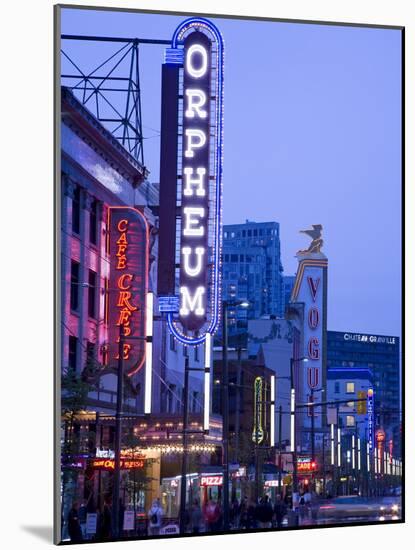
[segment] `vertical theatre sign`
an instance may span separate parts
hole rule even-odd
[[[208,334],[214,334],[219,320],[220,280],[222,162],[223,60],[223,45],[220,33],[210,21],[202,18],[192,18],[185,21],[176,29],[172,41],[172,47],[167,49],[163,73],[162,136],[176,134],[175,150],[169,152],[173,142],[166,139],[166,146],[161,155],[160,231],[159,298],[160,311],[167,313],[168,326],[175,337],[185,345],[197,345],[205,341]],[[172,266],[176,269],[173,277]],[[172,91],[177,95],[172,98]],[[175,117],[170,117],[173,110]]]
[[[206,321],[207,297],[208,230],[209,198],[210,103],[211,71],[210,67],[211,49],[211,41],[207,36],[199,32],[193,32],[184,40],[184,109],[182,155],[182,184],[181,203],[182,217],[180,243],[180,323],[186,330],[200,330]]]
[[[311,230],[301,231],[313,239],[308,248],[297,253],[297,257],[299,261],[299,266],[293,290],[291,301],[304,304],[304,316],[302,329],[304,342],[303,357],[308,360],[297,367],[303,369],[301,377],[303,381],[303,390],[304,396],[307,401],[317,403],[322,400],[321,391],[325,386],[325,342],[327,326],[326,313],[327,306],[326,302],[327,292],[327,258],[320,250],[323,244],[321,236],[322,225],[313,225]],[[315,426],[321,426],[324,413],[321,407],[314,406],[308,408],[308,414],[304,421],[304,427],[309,427],[311,423],[310,416],[315,416]]]
[[[124,369],[129,376],[135,374],[143,365],[145,358],[145,333],[148,262],[148,230],[146,221],[142,213],[133,207],[109,207],[108,216],[107,251],[110,261],[110,274],[107,290],[106,313],[106,320],[109,334],[108,359],[110,365],[116,365],[121,351]],[[120,350],[120,337],[122,350]]]

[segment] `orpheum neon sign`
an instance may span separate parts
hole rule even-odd
[[[181,207],[179,288],[178,293],[178,311],[168,313],[168,325],[175,337],[185,344],[201,344],[206,338],[206,334],[215,332],[219,318],[220,278],[221,222],[222,151],[223,69],[223,45],[220,33],[211,22],[202,18],[192,18],[185,21],[176,29],[172,41],[172,48],[165,53],[171,62],[183,64],[183,76],[180,94],[183,98],[183,104],[181,126],[182,142],[177,145],[181,151],[181,193],[178,198]]]
[[[148,265],[148,229],[146,221],[142,213],[135,208],[118,206],[109,208],[108,217],[108,229],[107,250],[110,260],[110,268],[109,287],[107,287],[107,307],[105,316],[109,334],[109,363],[114,364],[119,360],[120,346],[120,336],[123,340],[121,350],[124,369],[129,376],[137,372],[143,364],[145,359],[145,333]]]

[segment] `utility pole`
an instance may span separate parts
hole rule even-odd
[[[323,487],[323,497],[325,497],[326,493],[326,480],[325,455],[325,434],[323,431],[322,438],[322,467]]]
[[[235,463],[238,462],[239,452],[239,442],[240,420],[240,402],[241,380],[241,354],[242,350],[239,344],[237,351],[237,369],[236,386],[236,390],[235,418],[235,438],[234,461]]]
[[[229,397],[228,393],[229,389],[228,358],[228,308],[228,303],[223,300],[222,307],[223,322],[222,333],[222,406],[223,427],[222,431],[223,445],[223,530],[228,532],[229,528],[229,455]]]
[[[311,455],[312,462],[315,462],[315,422],[314,401],[314,390],[312,387],[311,392],[310,400],[312,404],[311,407]]]
[[[185,359],[184,375],[183,420],[182,443],[183,447],[182,460],[181,483],[180,500],[180,534],[184,534],[186,527],[186,502],[187,480],[187,442],[188,420],[188,403],[189,381],[189,358],[187,353]]]
[[[312,404],[311,407],[311,457],[312,463],[315,463],[315,418],[314,395],[314,390],[312,387],[311,390],[310,400]],[[312,490],[315,491],[315,473],[313,470],[311,474],[312,478]]]
[[[279,451],[278,462],[278,491],[280,496],[282,496],[282,457],[281,453],[282,449],[281,450],[282,444],[282,407],[280,404],[279,409],[279,417],[278,421],[279,433],[279,440],[278,447]]]
[[[119,345],[118,356],[117,381],[117,398],[116,407],[115,430],[114,455],[114,474],[113,483],[112,506],[113,536],[115,540],[119,537],[119,529],[120,525],[119,510],[120,477],[121,471],[121,443],[122,421],[123,382],[123,366],[124,344],[123,325],[120,325]]]
[[[259,460],[259,425],[260,417],[259,413],[260,409],[260,399],[262,399],[262,396],[259,396],[255,403],[255,424],[256,428],[255,433],[255,499],[257,503],[260,495],[260,484],[259,479],[260,475]]]

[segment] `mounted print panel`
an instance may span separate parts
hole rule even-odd
[[[404,522],[404,369],[402,252],[403,172],[402,138],[404,29],[390,26],[294,21],[103,8],[63,6],[55,7],[56,55],[56,192],[57,244],[55,469],[55,544],[68,544],[274,531],[319,528]]]

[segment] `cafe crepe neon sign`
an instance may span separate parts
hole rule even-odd
[[[148,228],[145,218],[141,212],[134,208],[130,207],[117,206],[108,208],[108,229],[107,251],[110,258],[110,283],[107,289],[107,309],[105,315],[105,319],[109,328],[110,362],[119,361],[120,335],[125,339],[122,343],[122,357],[125,369],[129,376],[135,374],[143,365],[145,358],[144,332],[145,326],[145,315],[148,280]]]
[[[182,178],[180,254],[179,317],[174,319],[172,311],[167,314],[168,326],[175,337],[184,344],[196,345],[204,342],[207,333],[213,334],[219,322],[221,227],[222,155],[223,147],[222,124],[223,100],[223,41],[218,29],[209,21],[203,18],[191,18],[180,24],[173,35],[171,51],[183,46],[183,111]],[[216,91],[211,91],[213,69],[217,71]],[[215,138],[213,142],[214,159],[212,167],[210,134],[214,131]],[[209,232],[213,229],[213,242],[209,244]],[[216,45],[216,56],[211,53],[213,41]],[[210,177],[213,172],[215,186],[210,185]],[[212,92],[216,100],[211,102]],[[185,334],[189,330],[193,335]]]

